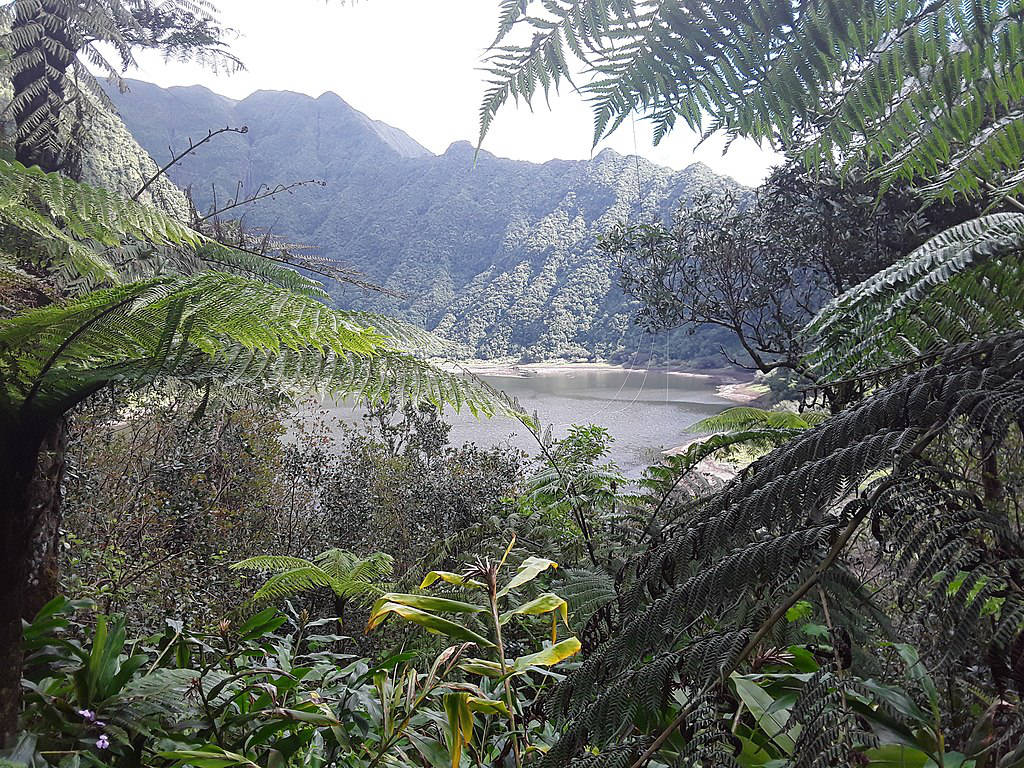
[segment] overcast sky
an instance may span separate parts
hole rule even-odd
[[[128,74],[163,86],[202,84],[219,93],[241,99],[256,90],[291,90],[315,96],[331,90],[371,117],[400,128],[429,149],[440,154],[455,140],[477,141],[478,108],[484,88],[484,73],[479,70],[481,51],[491,42],[496,27],[497,0],[364,0],[345,6],[332,0],[216,0],[225,24],[239,32],[231,47],[248,68],[243,73],[217,74],[189,64],[167,63],[157,56],[143,56],[140,70]],[[563,89],[562,96],[552,100],[551,112],[540,100],[533,112],[510,104],[498,116],[483,146],[496,155],[541,162],[554,158],[575,159],[591,157],[591,112],[577,95]],[[607,145],[624,154],[638,153],[657,163],[680,169],[698,160],[749,185],[760,182],[778,158],[749,142],[737,141],[724,156],[721,141],[710,140],[695,151],[696,136],[680,127],[655,148],[648,123],[627,121],[595,153]]]

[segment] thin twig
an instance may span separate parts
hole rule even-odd
[[[207,136],[195,144],[189,137],[189,147],[178,154],[173,156],[171,160],[163,166],[151,177],[142,186],[132,197],[132,201],[137,201],[142,194],[158,179],[165,174],[169,169],[200,147],[219,135],[226,133],[233,133],[244,134],[248,133],[248,126],[237,128],[227,126],[217,130],[209,130]]]
[[[230,210],[246,205],[258,202],[295,189],[312,184],[326,187],[326,182],[318,179],[309,179],[286,184],[279,184],[274,187],[261,184],[253,195],[246,198],[236,198],[221,208],[213,208],[210,213],[196,218],[197,223],[201,223]]]

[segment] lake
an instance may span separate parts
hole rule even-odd
[[[543,424],[552,424],[555,436],[563,436],[571,424],[593,423],[606,428],[614,438],[611,457],[628,476],[638,476],[641,470],[655,460],[659,451],[678,446],[695,437],[687,428],[697,421],[737,403],[718,393],[722,379],[657,370],[645,371],[566,364],[557,366],[525,367],[526,375],[517,375],[509,370],[477,371],[487,382],[517,398],[528,412],[537,411]],[[475,419],[471,415],[448,412],[446,418],[453,426],[452,443],[473,442],[482,446],[509,445],[521,448],[531,454],[537,453],[537,444],[523,426],[509,418],[497,416],[490,419]],[[343,405],[331,409],[331,415],[346,420],[353,420],[353,409]]]

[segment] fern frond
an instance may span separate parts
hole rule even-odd
[[[253,593],[252,602],[261,602],[277,600],[305,591],[321,588],[330,588],[337,597],[346,598],[370,599],[386,592],[390,585],[383,581],[391,576],[393,567],[393,558],[385,553],[377,552],[363,558],[350,552],[338,549],[330,549],[316,556],[315,561],[285,556],[258,556],[234,563],[230,569],[264,572],[278,571]]]
[[[556,592],[567,601],[570,615],[574,624],[585,625],[596,611],[616,598],[614,578],[603,571],[581,568],[569,568],[561,572]]]
[[[1010,607],[1005,625],[994,624],[983,616],[1019,567],[1006,518],[972,497],[975,477],[983,471],[984,456],[965,455],[956,473],[936,463],[933,451],[983,441],[985,451],[1016,455],[1024,412],[1024,336],[1024,332],[947,349],[932,365],[903,376],[848,409],[799,434],[747,468],[720,491],[681,507],[677,522],[662,532],[660,542],[621,576],[626,584],[616,605],[615,629],[552,694],[549,714],[567,720],[562,738],[545,757],[545,766],[566,766],[577,754],[618,739],[623,718],[639,712],[635,682],[649,672],[666,685],[689,692],[710,692],[756,648],[753,638],[768,638],[774,626],[765,620],[772,607],[815,584],[867,598],[838,562],[854,531],[868,524],[881,544],[878,555],[898,577],[898,591],[922,595],[922,615],[944,617],[935,646],[955,659],[967,658],[972,648],[1009,663],[1020,632],[1019,606]],[[848,721],[818,721],[821,700],[835,695],[836,685],[822,677],[820,695],[812,693],[802,717],[810,724],[805,757],[830,753],[816,737]],[[700,627],[715,627],[713,636],[698,635]],[[672,676],[656,670],[670,665]]]
[[[481,140],[487,133],[498,109],[509,99],[531,102],[538,92],[557,87],[566,70],[581,69],[589,80],[576,86],[592,106],[595,143],[637,111],[652,123],[658,140],[679,122],[704,135],[720,130],[730,137],[741,135],[805,157],[809,165],[834,164],[873,167],[887,180],[917,177],[931,179],[934,196],[974,195],[1018,172],[1024,139],[1024,69],[1016,54],[1024,41],[1024,23],[1016,3],[1006,0],[980,0],[966,12],[962,3],[946,0],[926,4],[901,0],[828,0],[818,3],[781,4],[770,0],[707,2],[638,0],[621,5],[604,0],[531,0],[503,6],[497,39],[507,41],[518,26],[529,44],[504,43],[486,54],[489,89],[480,110]],[[1004,190],[1018,188],[1019,180],[1002,185]]]
[[[903,259],[841,295],[821,310],[804,331],[811,351],[805,359],[826,382],[888,367],[952,344],[1024,328],[1024,257],[1024,214],[1006,213],[984,216],[946,230]]]
[[[313,564],[307,563],[306,567],[296,567],[277,573],[272,576],[253,593],[252,601],[256,603],[280,600],[300,592],[312,590],[318,588],[334,588],[334,580]]]

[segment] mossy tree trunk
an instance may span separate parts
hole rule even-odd
[[[22,618],[33,615],[55,592],[57,574],[55,537],[60,518],[60,483],[62,478],[66,443],[66,429],[64,420],[50,425],[4,423],[0,437],[0,462],[4,468],[0,478],[0,741],[8,746],[16,736],[21,697],[21,681],[23,665],[22,636]],[[53,536],[43,534],[52,531]]]
[[[61,489],[65,466],[67,427],[64,417],[39,418],[8,402],[0,405],[9,410],[0,421],[0,743],[9,744],[16,736],[21,699],[21,680],[23,667],[22,618],[32,618],[58,592],[58,541],[61,518]],[[14,27],[20,41],[13,53],[16,74],[12,77],[16,154],[17,161],[50,172],[61,172],[76,179],[80,174],[77,153],[72,148],[74,128],[63,119],[68,106],[63,76],[74,63],[77,46],[66,16],[66,3],[43,0],[38,5],[22,4],[16,7]]]

